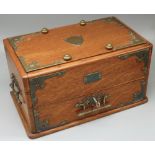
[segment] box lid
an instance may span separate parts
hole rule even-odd
[[[113,17],[106,18],[87,22],[82,21],[78,24],[71,25],[59,28],[49,30],[44,28],[42,31],[25,35],[14,37],[8,39],[10,43],[26,72],[30,72],[36,70],[54,66],[79,60],[86,58],[119,50],[142,44],[144,44],[146,41],[140,36],[117,19]]]

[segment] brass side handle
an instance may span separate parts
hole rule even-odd
[[[21,90],[19,86],[18,82],[14,74],[11,74],[11,81],[10,86],[12,90],[12,91],[16,98],[18,103],[22,104],[23,102],[24,104],[24,100],[22,95]]]

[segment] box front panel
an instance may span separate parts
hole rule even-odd
[[[131,105],[135,103],[143,100],[146,99],[145,93],[146,87],[146,83],[144,79],[140,80],[123,85],[108,89],[103,90],[95,91],[86,96],[84,96],[70,100],[53,103],[46,104],[43,106],[37,106],[34,111],[36,130],[36,132],[39,132],[44,131],[49,129],[53,129],[61,126],[66,125],[75,121],[79,121],[88,117],[103,113],[129,105]]]
[[[111,88],[111,87],[125,83],[146,77],[148,68],[149,58],[149,54],[148,50],[140,51],[128,54],[97,61],[92,63],[71,68],[57,72],[42,76],[34,78],[35,79],[30,79],[30,88],[32,101],[34,105],[40,106],[44,106],[47,104],[52,104],[52,103],[70,100],[81,96],[88,95],[89,93],[104,89]]]
[[[92,63],[76,67],[73,67],[63,71],[52,73],[48,75],[37,77],[33,79],[30,79],[30,83],[31,97],[36,129],[37,132],[62,125],[85,117],[116,108],[122,104],[130,104],[137,101],[145,98],[143,82],[132,82],[136,80],[141,79],[146,80],[147,76],[149,61],[149,50],[145,48],[145,50],[133,52],[128,54],[97,61],[97,62]],[[134,92],[136,96],[134,99]],[[122,88],[122,84],[124,85]],[[104,105],[108,103],[108,105]]]

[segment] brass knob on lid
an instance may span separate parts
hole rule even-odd
[[[46,34],[50,31],[46,28],[42,28],[41,33]]]
[[[68,54],[64,55],[63,59],[66,61],[70,61],[72,58],[72,56]]]
[[[110,43],[108,43],[105,47],[106,49],[111,50],[113,49],[113,45]]]
[[[85,20],[81,20],[80,23],[81,26],[85,26],[86,25],[86,21]]]

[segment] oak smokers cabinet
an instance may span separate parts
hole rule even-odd
[[[120,21],[114,17],[113,17],[91,21],[82,21],[77,24],[49,30],[50,29],[44,28],[38,32],[5,39],[4,44],[10,73],[11,85],[10,83],[12,97],[27,133],[30,138],[35,138],[64,129],[108,115],[117,112],[142,104],[147,102],[146,92],[152,49],[152,45],[142,37]]]

